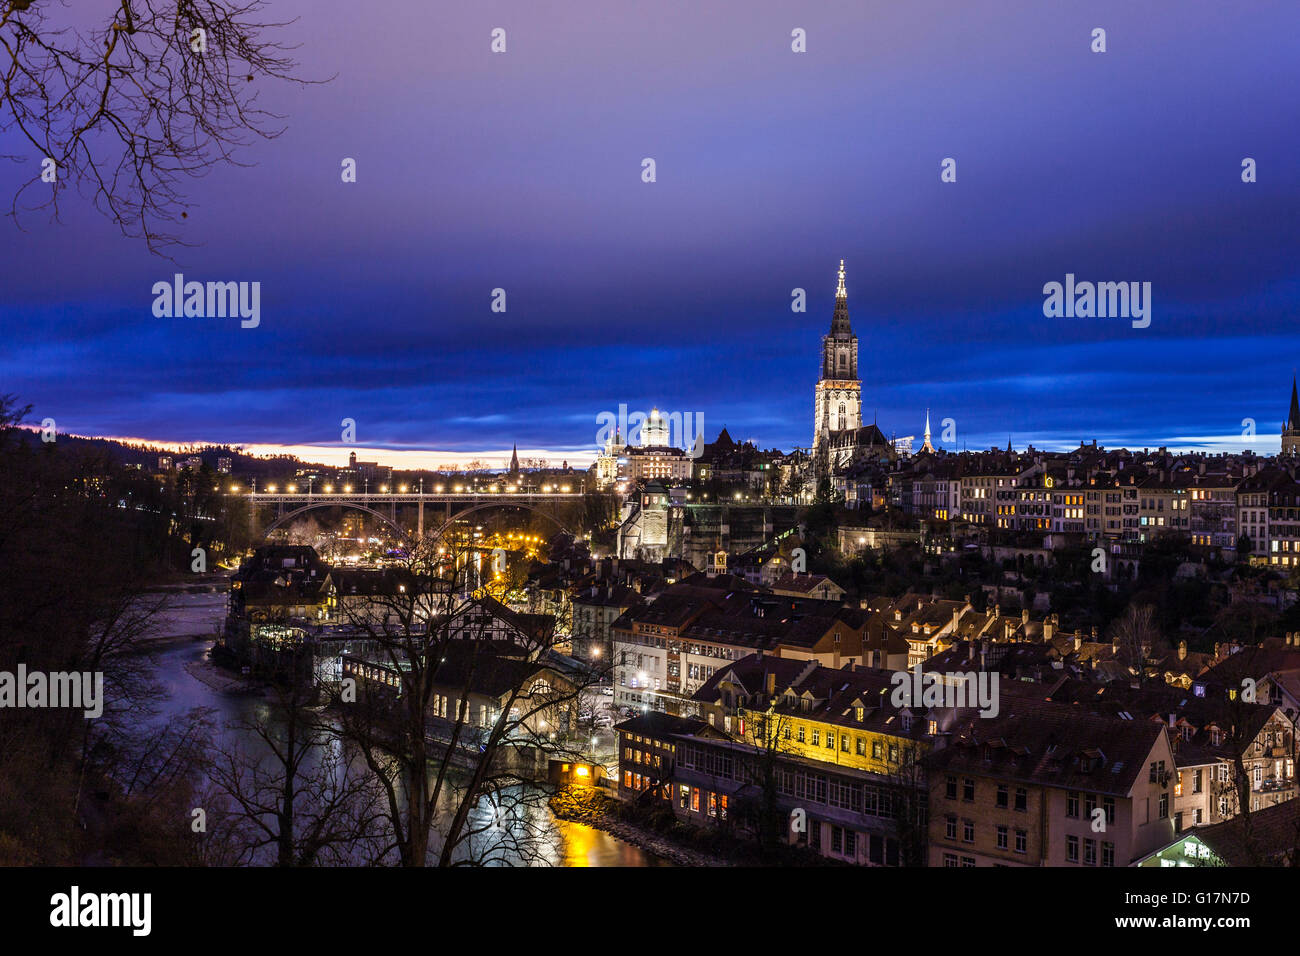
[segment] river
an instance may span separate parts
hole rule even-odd
[[[196,707],[212,708],[219,724],[249,719],[268,704],[262,697],[227,693],[215,689],[192,676],[187,667],[203,664],[226,615],[225,588],[208,591],[169,590],[169,607],[160,619],[153,653],[157,668],[155,676],[167,695],[158,719],[164,720],[178,716]],[[604,832],[585,825],[553,819],[548,810],[545,825],[553,829],[555,850],[549,857],[553,865],[585,867],[590,866],[670,866],[669,862]]]

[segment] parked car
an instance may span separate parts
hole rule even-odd
[[[610,686],[604,686],[606,687],[601,687],[600,691],[602,695],[612,697],[614,694],[614,689]]]

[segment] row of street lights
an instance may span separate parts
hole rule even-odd
[[[540,488],[542,493],[571,493],[571,486],[545,485]],[[339,493],[348,494],[353,493],[353,485],[343,485],[341,492],[335,492],[334,484],[325,484],[322,493],[329,494]],[[452,492],[458,494],[464,493],[473,494],[484,493],[484,489],[476,487],[468,488],[462,485],[454,485]],[[284,487],[285,493],[293,494],[299,491],[298,484],[290,483]],[[410,494],[410,486],[403,484],[397,487],[397,494]],[[239,494],[242,488],[237,484],[231,484],[228,493]],[[314,479],[308,479],[307,495],[314,494]],[[274,484],[265,486],[265,493],[276,493],[278,487]],[[515,486],[509,486],[504,489],[504,493],[511,494],[521,491]],[[503,493],[497,486],[492,486],[486,489],[486,493]],[[434,494],[444,494],[444,486],[439,484],[434,487]],[[389,494],[389,485],[380,486],[380,494]],[[422,478],[416,491],[420,495],[424,495]],[[255,481],[248,490],[249,494],[257,494]],[[370,494],[367,479],[364,489],[364,494]]]

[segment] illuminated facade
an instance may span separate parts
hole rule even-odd
[[[861,384],[858,373],[858,340],[851,327],[847,304],[844,264],[841,259],[831,330],[823,338],[821,369],[815,392],[815,425],[813,447],[815,454],[836,435],[849,431],[855,431],[861,427]]]

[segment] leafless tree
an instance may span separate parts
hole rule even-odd
[[[452,866],[545,861],[551,850],[546,794],[529,785],[546,758],[583,760],[582,741],[574,732],[574,714],[583,691],[599,681],[596,672],[557,672],[553,626],[508,627],[506,634],[495,630],[504,609],[487,596],[468,593],[471,547],[430,538],[415,544],[387,583],[361,602],[345,605],[346,618],[368,648],[367,659],[379,668],[384,680],[361,684],[350,699],[346,680],[333,699],[346,739],[357,746],[382,793],[391,840],[389,849],[403,866]],[[470,704],[471,692],[491,684],[494,704],[475,713]]]
[[[274,704],[250,719],[231,724],[232,736],[214,745],[208,779],[213,783],[204,858],[222,865],[244,865],[270,862],[283,867],[357,863],[374,857],[382,840],[378,792],[355,751],[339,745],[336,729],[314,709],[315,689],[308,682],[293,681],[276,685]]]
[[[1166,649],[1155,620],[1154,608],[1149,605],[1131,604],[1112,626],[1113,639],[1118,643],[1120,661],[1135,672],[1139,678],[1144,678],[1146,661]]]
[[[49,209],[57,219],[62,189],[72,184],[128,236],[143,239],[154,253],[182,241],[172,225],[189,214],[181,183],[224,163],[237,163],[235,151],[256,138],[273,138],[281,133],[280,118],[258,106],[258,97],[266,80],[296,80],[289,47],[269,37],[290,24],[265,20],[263,0],[113,0],[72,4],[62,0],[0,0],[0,137],[13,144],[7,160],[37,160],[40,167],[14,194],[9,215],[17,218],[21,208]],[[24,208],[25,197],[36,201]]]

